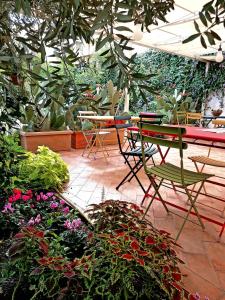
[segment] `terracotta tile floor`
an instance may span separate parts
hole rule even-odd
[[[193,222],[187,222],[179,240],[182,249],[177,249],[178,256],[186,263],[180,267],[185,275],[184,280],[184,285],[192,292],[198,292],[203,297],[207,295],[211,300],[225,300],[225,231],[219,243],[218,240],[218,235],[221,228],[204,220],[205,228],[204,233],[199,226],[193,223],[197,219],[192,216],[191,219]],[[70,152],[65,152],[61,153],[64,160],[68,163],[70,172],[70,181],[65,196],[83,210],[91,203],[98,203],[107,199],[116,199],[125,200],[140,204],[143,196],[142,191],[134,179],[129,183],[125,183],[118,192],[115,187],[122,179],[129,169],[124,163],[122,158],[117,151],[112,152],[107,163],[102,157],[96,160],[85,158],[81,156],[82,150],[73,150]],[[170,232],[175,237],[183,220],[179,217],[173,214],[167,215],[161,203],[156,201],[151,208],[148,214],[151,221],[157,228],[164,229]],[[221,212],[225,206],[225,203],[211,199],[205,196],[200,196],[198,201],[204,203],[217,209],[217,210],[198,204],[200,213],[205,215],[212,216],[220,221],[225,221],[221,216]],[[207,147],[191,146],[185,152],[185,168],[194,169],[192,162],[186,158],[190,155],[203,154],[207,154]],[[162,194],[165,199],[185,206],[184,194],[176,193],[170,189],[162,188]],[[225,188],[207,184],[207,191],[213,194],[222,196],[225,192]],[[174,163],[178,163],[178,153],[175,151],[171,151],[167,157],[167,161]],[[224,173],[224,169],[208,167],[204,170],[211,173],[220,175]],[[212,156],[217,157],[219,159],[224,159],[224,150],[213,149]],[[148,179],[142,170],[138,175],[146,188],[148,185]],[[158,153],[155,157],[156,162],[161,162]],[[144,204],[146,207],[148,199]]]

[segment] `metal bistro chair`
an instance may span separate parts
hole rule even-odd
[[[117,135],[119,147],[120,152],[124,159],[130,170],[128,173],[118,185],[116,188],[118,190],[125,182],[129,181],[129,182],[135,177],[137,181],[144,193],[145,193],[145,190],[137,175],[138,171],[143,167],[142,160],[142,152],[141,147],[136,147],[135,143],[129,143],[130,146],[124,150],[123,149],[124,144],[121,143],[121,140],[119,136],[119,129],[123,128],[126,129],[132,126],[131,121],[131,117],[129,116],[116,116],[114,117],[115,123],[117,122],[116,121],[120,120],[124,121],[124,124],[120,124],[115,124]],[[159,151],[151,144],[152,145],[145,145],[144,152],[146,157],[146,161],[148,161],[151,157],[153,160],[153,155]],[[133,162],[132,164],[129,158],[137,158]],[[132,133],[131,132],[129,139],[130,137],[131,139]]]
[[[201,113],[191,112],[187,112],[186,115],[186,125],[200,126],[201,125],[202,115]],[[190,123],[192,122],[194,121],[194,123]]]
[[[177,123],[178,125],[182,124],[186,124],[186,115],[187,115],[186,111],[177,111],[176,114]]]
[[[145,217],[154,200],[157,196],[163,205],[166,211],[169,212],[168,208],[159,191],[160,187],[161,187],[164,180],[172,182],[175,186],[184,189],[188,198],[190,202],[190,207],[188,210],[181,227],[177,235],[176,239],[177,241],[191,212],[192,208],[193,208],[200,224],[204,230],[204,226],[199,214],[197,208],[195,204],[198,196],[201,190],[206,179],[214,175],[203,173],[199,173],[184,169],[183,164],[183,150],[187,148],[187,144],[182,141],[182,135],[186,132],[185,128],[166,126],[151,125],[146,123],[140,122],[139,125],[141,135],[143,163],[145,171],[149,178],[151,183],[150,186],[153,186],[154,190],[154,193],[150,202],[147,207],[143,218]],[[159,146],[164,146],[170,148],[175,148],[179,150],[180,161],[180,165],[179,167],[170,163],[163,163],[159,165],[151,167],[148,167],[144,149],[144,142],[148,142]],[[201,184],[194,197],[189,191],[188,186],[193,185],[200,182]],[[159,135],[169,135],[178,138],[178,140],[170,140],[163,138]],[[146,130],[152,132],[152,136],[146,136],[145,133]],[[157,177],[159,179],[159,183],[157,185],[156,181]]]
[[[161,125],[162,123],[162,121],[165,115],[164,115],[160,113],[144,112],[140,112],[139,116],[140,120],[140,122],[142,122],[146,121],[150,124]],[[128,134],[131,136],[128,135],[128,140],[131,145],[137,144],[135,145],[141,146],[140,143],[140,135],[139,131],[129,130]]]
[[[106,159],[106,155],[109,156],[107,150],[104,145],[104,139],[106,135],[110,134],[110,132],[102,130],[95,122],[92,122],[86,119],[81,118],[82,132],[86,142],[86,146],[83,151],[82,156],[84,156],[86,152],[88,157],[92,154],[94,155],[94,159],[96,159],[96,156],[97,152],[102,152],[105,159]],[[81,116],[97,116],[97,113],[93,111],[78,111],[80,117]]]

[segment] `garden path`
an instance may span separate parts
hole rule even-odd
[[[210,300],[225,300],[225,231],[219,243],[218,236],[221,227],[205,221],[206,230],[203,232],[199,226],[191,222],[187,222],[178,242],[182,247],[182,249],[177,248],[178,256],[186,263],[180,267],[185,275],[183,280],[186,288],[192,292],[198,292],[202,297],[208,296]],[[91,203],[98,203],[103,200],[112,199],[129,201],[140,205],[143,195],[142,191],[135,180],[125,184],[121,187],[119,193],[115,188],[118,183],[122,180],[128,169],[119,154],[115,151],[106,163],[104,159],[91,160],[81,156],[82,150],[73,150],[70,152],[62,152],[61,154],[64,160],[68,163],[70,172],[70,180],[65,195],[68,199],[77,205],[83,210]],[[173,214],[167,215],[160,202],[155,202],[147,215],[151,222],[158,228],[163,229],[171,233],[174,238],[183,219]],[[207,148],[201,148],[198,146],[190,146],[185,153],[185,167],[194,169],[192,162],[186,158],[194,154],[207,154]],[[185,205],[184,195],[180,194],[175,194],[174,191],[163,188],[163,193],[164,198],[175,203]],[[200,196],[199,201],[221,210],[225,207],[225,203],[213,200],[204,196]],[[209,215],[221,220],[220,216],[218,211],[198,204],[199,211],[205,215]],[[225,189],[217,186],[207,185],[207,191],[215,195],[225,195]],[[177,152],[170,151],[167,161],[174,163],[179,163]],[[224,157],[224,150],[214,149],[211,155],[221,159]],[[224,169],[214,169],[211,166],[204,171],[221,175],[224,173]],[[139,173],[139,177],[146,187],[148,186],[148,179],[143,171]],[[156,156],[156,161],[160,162],[160,158]],[[191,220],[195,221],[196,217],[191,217]],[[147,199],[144,204],[147,205]]]

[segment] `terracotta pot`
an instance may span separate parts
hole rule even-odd
[[[116,128],[105,128],[104,131],[111,132],[105,136],[104,139],[104,145],[114,145],[118,144],[118,142]],[[123,142],[124,136],[124,128],[120,128],[122,129],[119,129],[119,135],[121,143]]]
[[[49,147],[51,150],[56,151],[70,151],[71,149],[71,137],[72,131],[68,130],[64,130],[66,131],[56,131],[34,132],[20,132],[21,145],[27,150],[30,151],[34,152],[37,150],[38,146],[42,146],[43,145]]]
[[[71,140],[71,147],[75,149],[82,149],[86,147],[87,143],[82,132],[80,131],[75,131],[72,133]]]
[[[77,149],[82,149],[86,147],[87,143],[81,131],[74,131],[71,137],[71,144],[72,148]],[[104,137],[104,144],[107,145],[114,145],[118,144],[117,136],[115,128],[105,128],[104,131],[110,132],[109,134]],[[124,129],[119,129],[119,134],[121,142],[123,142],[124,136]]]
[[[218,117],[222,114],[223,110],[221,109],[213,110],[212,108],[212,114],[214,117]]]

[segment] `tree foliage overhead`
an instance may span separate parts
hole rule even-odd
[[[45,98],[52,98],[42,105],[50,105],[52,100],[57,102],[56,85],[64,86],[65,73],[73,88],[66,88],[70,93],[75,94],[77,90],[76,84],[71,75],[71,71],[68,66],[72,67],[80,60],[81,56],[74,46],[78,42],[95,43],[96,51],[101,50],[101,55],[103,59],[103,67],[108,70],[118,69],[117,84],[118,90],[127,87],[134,98],[140,97],[145,98],[147,93],[153,92],[150,86],[152,75],[148,73],[136,72],[134,65],[136,53],[131,56],[127,53],[133,49],[129,44],[130,40],[127,34],[131,31],[130,24],[142,24],[142,30],[149,30],[151,24],[158,25],[158,22],[166,22],[166,15],[174,9],[174,0],[110,0],[106,1],[100,0],[1,0],[0,5],[0,105],[5,108],[0,110],[0,122],[13,124],[13,120],[18,119],[20,114],[20,105],[27,105],[32,97],[32,85],[39,81],[39,87],[45,95],[50,86],[55,92],[50,91]],[[205,5],[200,15],[201,22],[208,28],[202,33],[198,32],[198,37],[205,35],[213,45],[213,39],[220,39],[212,30],[216,24],[220,23],[224,14],[224,1],[214,0]],[[46,70],[44,66],[51,59],[51,68]],[[37,54],[40,58],[39,67],[35,60]],[[64,63],[63,72],[59,66],[60,62]],[[41,74],[35,71],[38,67],[42,70]],[[50,48],[53,54],[48,55]],[[199,27],[195,22],[197,32]],[[80,98],[78,93],[76,99]]]
[[[148,87],[150,75],[138,73],[133,70],[133,64],[136,54],[130,57],[125,54],[125,50],[133,50],[129,45],[129,39],[126,35],[126,32],[130,31],[129,26],[123,25],[129,22],[142,23],[142,29],[148,30],[148,26],[152,24],[157,25],[159,21],[166,22],[166,14],[174,8],[174,0],[155,1],[135,0],[111,0],[107,1],[95,0],[35,0],[3,0],[0,4],[0,72],[1,76],[0,81],[4,91],[1,94],[1,101],[5,102],[4,96],[5,92],[9,94],[10,88],[7,88],[5,80],[11,81],[11,74],[19,75],[24,78],[30,77],[30,83],[32,86],[32,79],[37,80],[43,85],[51,77],[50,85],[54,85],[57,81],[62,79],[59,66],[59,60],[63,61],[68,76],[68,66],[72,66],[78,62],[80,58],[79,52],[73,47],[77,41],[96,44],[96,50],[103,49],[107,44],[107,49],[101,54],[104,59],[103,66],[109,70],[116,67],[119,71],[118,78],[118,88],[120,89],[126,86],[132,89],[137,86],[143,89]],[[51,72],[45,72],[41,76],[35,71],[34,60],[35,56],[40,55],[42,65],[49,59],[49,48],[53,51],[51,59]],[[18,97],[15,102],[19,102]]]
[[[223,0],[211,0],[205,4],[202,9],[199,13],[199,22],[194,21],[194,27],[196,31],[196,33],[192,35],[182,42],[186,43],[198,38],[199,38],[201,43],[204,48],[207,48],[207,44],[210,45],[215,45],[217,41],[221,41],[221,38],[216,31],[217,30],[219,25],[225,27],[225,1]],[[203,25],[204,30],[201,30],[199,24],[201,24],[201,28]]]

